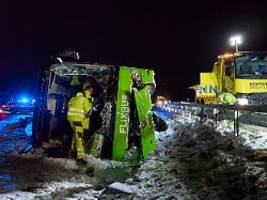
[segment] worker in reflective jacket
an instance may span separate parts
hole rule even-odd
[[[235,96],[233,94],[225,92],[225,93],[220,94],[219,97],[219,102],[222,104],[232,105],[236,104],[237,100]]]
[[[68,105],[68,110],[67,117],[70,124],[74,132],[73,134],[72,141],[72,149],[76,152],[77,160],[85,160],[85,146],[83,138],[84,136],[84,129],[89,129],[90,116],[92,111],[92,96],[93,89],[91,85],[88,85],[84,90],[83,92],[79,92],[73,97],[69,100]]]

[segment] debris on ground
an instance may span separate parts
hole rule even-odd
[[[20,117],[19,122],[15,122],[11,124],[7,124],[5,127],[6,132],[7,131],[9,131],[19,128],[26,128],[31,122],[32,124],[32,118],[30,117],[24,117],[26,118],[21,118]]]
[[[0,157],[11,153],[21,153],[25,152],[25,150],[29,151],[29,146],[31,143],[31,137],[28,136],[25,131],[23,127],[18,128],[17,124],[14,129],[10,130],[12,129],[5,130],[7,129],[1,130],[0,135]],[[16,123],[17,122],[13,123],[16,124]]]
[[[121,192],[130,194],[135,192],[133,192],[133,191],[128,185],[117,182],[113,183],[108,186],[108,188],[120,191]]]

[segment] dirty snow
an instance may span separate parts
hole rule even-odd
[[[254,126],[250,125],[251,126],[246,125],[242,125],[241,128],[241,132],[240,136],[244,138],[246,140],[245,144],[253,149],[259,149],[266,150],[267,148],[267,128]]]
[[[8,162],[12,165],[16,163],[21,167],[17,168],[7,167],[10,172],[11,179],[10,184],[18,184],[12,177],[25,183],[25,187],[14,186],[12,190],[0,195],[0,199],[66,199],[70,200],[79,199],[183,199],[189,200],[200,199],[239,199],[245,195],[250,195],[250,191],[255,191],[255,186],[262,188],[262,195],[248,197],[248,199],[260,199],[265,196],[265,183],[266,179],[264,167],[260,167],[253,162],[249,162],[245,155],[233,152],[232,148],[246,151],[248,147],[259,149],[265,149],[266,140],[265,129],[260,129],[243,126],[240,127],[240,138],[227,137],[233,135],[233,123],[229,121],[221,121],[215,129],[213,121],[201,124],[198,117],[187,111],[181,110],[179,114],[168,113],[167,122],[169,126],[168,131],[156,133],[158,144],[157,153],[149,156],[148,160],[142,162],[136,167],[128,166],[124,163],[97,159],[87,157],[89,163],[86,169],[79,168],[73,159],[51,158],[43,157],[42,149],[33,154],[29,153],[14,159],[10,158]],[[113,182],[118,182],[126,188],[125,190],[133,192],[133,194],[126,194],[108,187]],[[15,137],[17,131],[22,132],[21,128],[9,133]],[[166,116],[165,111],[159,109],[157,114]],[[11,146],[9,153],[16,147]],[[232,195],[233,189],[236,196]],[[257,189],[257,195],[260,194]]]
[[[169,129],[165,132],[157,133],[158,147],[158,155],[151,155],[149,159],[143,162],[138,170],[137,174],[134,177],[127,180],[127,183],[131,185],[136,192],[135,199],[193,199],[198,199],[191,191],[187,189],[180,178],[179,171],[175,157],[174,158],[171,151],[175,151],[175,146],[177,145],[178,135],[181,130],[179,130],[180,126],[177,125],[177,122],[169,121]]]
[[[55,198],[57,199],[64,198],[67,192],[71,193],[71,190],[82,190],[80,189],[87,190],[93,187],[89,184],[77,183],[77,181],[73,182],[65,181],[61,182],[52,182],[44,184],[41,189],[37,189],[33,194],[33,192],[29,192],[17,191],[10,193],[0,194],[0,200],[21,199],[29,200],[34,199],[50,199]]]
[[[150,199],[154,197],[188,199],[192,196],[182,183],[178,176],[173,176],[175,167],[175,159],[168,157],[169,145],[174,145],[172,142],[174,134],[172,126],[175,122],[169,122],[171,128],[164,133],[157,133],[157,137],[159,142],[159,148],[158,155],[151,155],[149,159],[141,164],[136,173],[130,175],[127,168],[126,172],[123,172],[127,166],[119,162],[98,160],[100,159],[94,159],[94,176],[92,177],[85,174],[77,176],[73,175],[69,170],[75,170],[76,166],[71,160],[56,158],[41,158],[42,162],[40,164],[36,164],[35,169],[41,167],[38,171],[41,169],[43,173],[51,173],[50,167],[52,166],[56,169],[67,170],[67,172],[55,172],[60,175],[54,182],[53,179],[48,180],[47,174],[42,176],[35,174],[37,172],[32,172],[32,174],[44,179],[44,183],[40,182],[37,187],[31,191],[16,191],[0,194],[0,199],[34,199],[38,198],[45,199],[63,198],[68,199],[111,199],[109,198],[124,199],[130,196],[107,190],[109,184],[119,181],[120,182],[127,185],[129,190],[133,191],[134,199]],[[26,160],[34,159],[30,153],[23,156]],[[119,177],[116,177],[116,173],[119,173]],[[42,155],[42,151],[38,153]],[[197,197],[189,199],[197,199]],[[39,155],[36,152],[34,155]],[[74,177],[71,178],[71,173]]]
[[[256,150],[257,149],[263,149],[261,150],[267,149],[267,128],[254,125],[252,125],[244,124],[240,123],[239,133],[239,137],[243,138],[245,141],[244,140],[244,145]],[[233,121],[228,120],[224,120],[220,122],[219,123],[217,129],[216,127],[216,131],[217,131],[223,135],[232,134],[233,134],[234,130],[234,125]]]
[[[31,139],[25,133],[24,128],[21,127],[13,130],[4,130],[6,126],[19,121],[21,119],[29,117],[29,115],[20,115],[16,116],[14,115],[8,116],[8,115],[3,119],[1,120],[0,125],[0,157],[2,157],[6,154],[11,153],[23,151],[29,144]]]

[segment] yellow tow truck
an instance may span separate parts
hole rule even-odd
[[[230,93],[236,96],[239,105],[250,105],[267,104],[267,52],[243,51],[237,51],[233,53],[226,53],[218,56],[218,60],[214,64],[212,72],[200,72],[200,83],[189,88],[195,90],[195,99],[196,103],[213,104],[218,103],[218,97],[220,94],[225,92]]]

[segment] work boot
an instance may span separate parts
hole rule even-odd
[[[87,165],[87,161],[84,159],[78,159],[77,162],[78,165],[81,166],[86,166]]]

